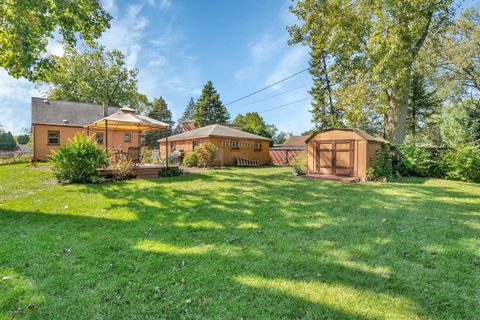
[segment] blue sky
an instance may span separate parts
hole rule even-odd
[[[139,70],[139,90],[152,99],[163,95],[177,120],[191,96],[197,98],[205,82],[211,79],[225,104],[303,69],[308,67],[308,51],[300,46],[289,46],[287,42],[289,38],[285,27],[296,21],[288,10],[289,0],[266,0],[218,1],[196,0],[141,0],[135,1],[103,0],[104,6],[113,17],[110,29],[106,31],[99,41],[109,49],[119,49],[126,55],[127,63]],[[311,127],[309,110],[310,102],[306,100],[271,111],[262,111],[306,98],[311,81],[308,72],[300,75],[242,101],[227,107],[232,119],[239,113],[259,111],[267,122],[275,125],[281,130],[298,134]],[[8,76],[4,70],[0,69],[0,123],[8,130],[19,133],[22,128],[30,127],[30,96],[43,96],[42,88],[37,88],[24,79],[17,80]],[[48,51],[58,54],[63,51],[58,43],[52,42]],[[467,5],[476,3],[468,0]]]

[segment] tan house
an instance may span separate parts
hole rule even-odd
[[[371,135],[364,131],[353,129],[327,129],[318,132],[312,135],[306,140],[307,146],[307,174],[330,175],[346,176],[356,178],[366,178],[367,169],[374,166],[380,147],[387,141],[380,137]]]
[[[102,118],[116,113],[119,109],[118,107],[106,106],[84,103],[53,100],[41,98],[32,98],[32,124],[33,146],[33,158],[42,161],[48,160],[52,150],[56,150],[63,144],[64,144],[78,132],[88,133],[85,126]],[[108,146],[118,148],[127,153],[129,147],[137,147],[140,145],[138,132],[133,131],[131,132],[108,129]],[[105,130],[90,130],[89,134],[94,135],[99,146],[105,146]]]
[[[168,149],[169,154],[174,151],[178,151],[183,154],[190,152],[207,143],[212,143],[218,147],[216,158],[214,165],[220,166],[234,164],[236,158],[251,160],[255,160],[262,165],[270,162],[269,155],[269,149],[270,139],[226,126],[215,124],[188,131],[168,137],[168,147],[166,138],[158,140],[160,147],[160,157],[164,159]]]

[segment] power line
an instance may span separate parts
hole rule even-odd
[[[274,97],[280,96],[293,91],[309,86],[309,84],[306,84],[295,88],[278,93],[274,95],[269,96],[264,98],[258,99],[248,103],[241,105],[240,108],[243,107],[247,106],[263,101],[267,100]]]
[[[235,100],[224,105],[227,106],[228,106],[237,102],[245,99],[251,96],[259,93],[278,84],[296,76],[310,69],[310,67],[308,67],[289,76],[278,81],[263,88],[249,94],[245,96]]]
[[[264,110],[263,110],[258,113],[263,113],[271,111],[282,108],[283,107],[298,103],[306,100],[311,99],[311,97],[307,97],[305,98],[288,103],[278,106],[274,107]]]

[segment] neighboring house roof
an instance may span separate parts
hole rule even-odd
[[[18,151],[27,153],[31,153],[32,151],[32,147],[31,145],[23,144],[17,144],[17,149],[16,151]]]
[[[335,130],[347,131],[351,131],[356,133],[363,138],[368,141],[373,141],[385,143],[388,142],[388,141],[381,137],[373,135],[370,134],[365,131],[359,129],[343,128],[329,128],[331,129],[327,129],[321,130],[311,135],[306,141],[306,144],[312,138],[318,134],[324,132]]]
[[[261,140],[270,141],[271,139],[250,133],[226,126],[217,124],[214,124],[192,130],[182,133],[170,136],[168,139],[170,141],[189,140],[187,139],[204,138],[213,136],[222,137],[229,137],[233,138],[246,139]],[[166,138],[157,140],[160,141],[166,141]]]
[[[300,136],[292,136],[288,137],[286,141],[282,144],[276,145],[272,148],[269,149],[285,150],[290,149],[300,150],[305,149],[306,145],[306,140],[311,136],[309,135],[302,135]]]
[[[181,133],[195,129],[194,121],[192,120],[188,120],[186,121],[180,121],[173,132],[173,134],[177,134]]]
[[[77,102],[54,100],[32,97],[32,124],[46,124],[72,126],[84,126],[100,119],[105,116],[102,104],[101,105]],[[121,108],[110,106],[106,107],[108,115],[112,115]]]

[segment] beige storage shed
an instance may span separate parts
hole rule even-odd
[[[369,134],[365,131],[354,129],[340,128],[342,129],[328,129],[320,131],[312,135],[306,140],[307,146],[307,174],[344,176],[356,178],[366,178],[367,169],[375,165],[379,150],[386,140],[380,137]]]

